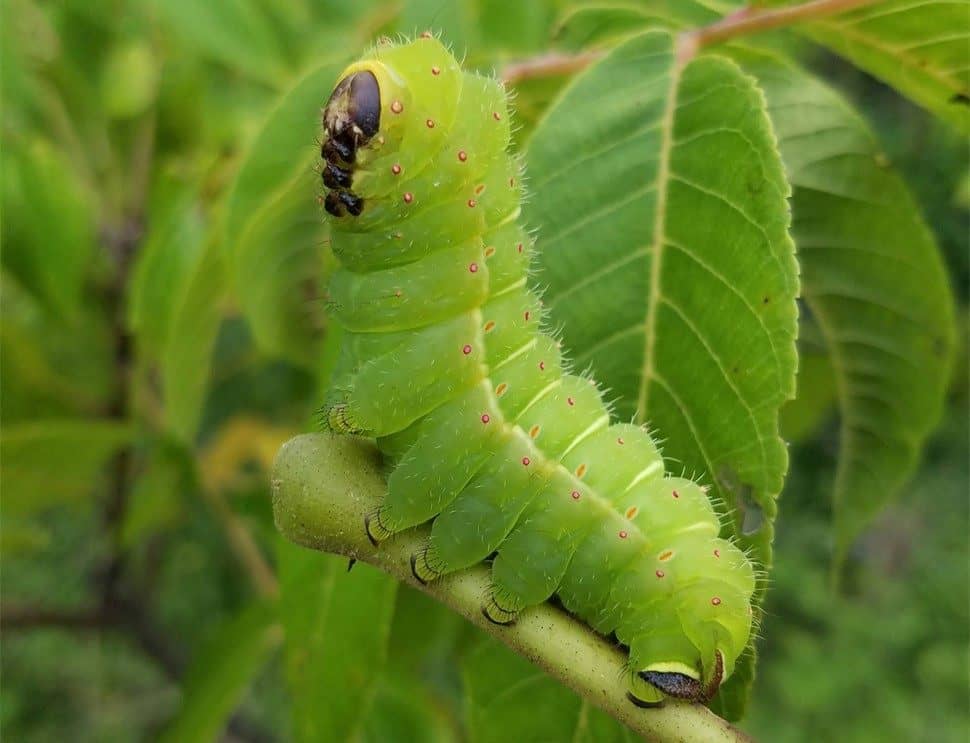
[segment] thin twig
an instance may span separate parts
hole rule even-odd
[[[714,23],[685,33],[696,45],[698,49],[721,43],[730,39],[843,13],[882,0],[815,0],[801,4],[758,11],[747,8],[729,15]]]
[[[483,601],[491,586],[490,570],[483,563],[422,586],[414,579],[409,560],[427,541],[429,529],[425,526],[398,535],[374,548],[363,529],[365,516],[374,512],[387,491],[374,444],[346,437],[315,434],[295,437],[279,451],[273,473],[273,506],[277,527],[285,537],[306,547],[339,554],[368,563],[434,597],[530,661],[646,739],[662,743],[751,743],[750,737],[702,705],[672,701],[657,709],[640,709],[627,698],[627,657],[616,645],[559,609],[545,603],[525,611],[512,626],[497,626],[482,615]]]
[[[508,64],[500,73],[501,80],[510,85],[514,85],[530,79],[552,77],[570,74],[581,70],[597,60],[603,55],[602,51],[594,50],[575,54],[553,52],[526,59]]]
[[[763,10],[750,6],[744,7],[707,26],[681,32],[677,49],[679,61],[685,62],[700,50],[739,37],[847,12],[883,0],[814,0],[803,4]],[[500,77],[505,83],[513,85],[526,80],[552,77],[579,72],[605,55],[604,50],[589,50],[575,54],[552,52],[510,63],[502,70]]]

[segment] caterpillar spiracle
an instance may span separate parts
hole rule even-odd
[[[543,330],[541,298],[526,283],[534,242],[518,219],[523,191],[521,162],[509,153],[510,131],[507,93],[497,80],[465,71],[439,40],[428,33],[406,44],[380,44],[342,73],[323,111],[322,175],[332,227],[332,249],[341,264],[329,286],[330,311],[346,332],[322,418],[333,432],[372,436],[394,463],[385,500],[363,525],[374,544],[415,525],[433,520],[428,544],[411,558],[414,575],[423,583],[491,558],[492,591],[482,610],[493,623],[510,623],[524,609],[556,596],[566,609],[603,635],[614,635],[629,652],[629,691],[633,702],[651,706],[671,697],[707,702],[732,671],[750,636],[755,573],[736,544],[719,537],[719,520],[703,488],[691,480],[665,474],[663,459],[650,435],[638,425],[611,422],[599,389],[587,378],[571,373],[555,339]]]

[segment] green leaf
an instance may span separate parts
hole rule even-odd
[[[185,284],[174,308],[169,337],[162,357],[162,375],[168,427],[183,443],[191,443],[195,436],[199,423],[210,377],[208,372],[213,349],[222,317],[221,307],[225,282],[223,260],[218,245],[211,241]]]
[[[793,66],[765,56],[753,57],[746,68],[757,73],[764,88],[793,190],[793,229],[801,261],[804,298],[831,354],[842,418],[840,452],[835,488],[836,564],[842,559],[854,538],[914,472],[920,449],[940,416],[954,344],[953,301],[942,261],[932,237],[899,176],[893,171],[865,122],[839,95],[818,79]]]
[[[161,443],[157,442],[132,485],[121,529],[121,543],[131,550],[149,536],[174,525],[185,511],[182,493],[190,488],[186,477],[184,456]]]
[[[391,679],[381,679],[376,691],[374,700],[364,722],[360,740],[364,743],[385,743],[389,741],[405,741],[409,743],[443,743],[462,740],[450,725],[450,721],[420,683],[413,678]]]
[[[568,6],[558,21],[555,35],[558,42],[571,49],[582,49],[594,46],[612,45],[616,41],[644,31],[649,27],[673,28],[696,27],[711,23],[730,10],[731,1],[717,9],[697,0],[652,0],[648,3],[631,0],[619,0],[611,2],[594,2]]]
[[[111,343],[104,318],[95,309],[83,307],[75,325],[65,326],[40,309],[36,300],[25,292],[6,274],[0,275],[0,311],[4,320],[0,325],[0,396],[4,425],[24,420],[95,415],[104,409],[115,385]]]
[[[367,717],[384,664],[397,587],[394,579],[362,563],[349,572],[346,558],[321,554],[300,548],[280,539],[278,557],[281,586],[281,608],[285,637],[285,658],[287,679],[292,699],[294,739],[299,742],[350,740],[359,733]]]
[[[203,3],[192,0],[154,0],[153,7],[179,38],[205,56],[253,79],[275,87],[288,78],[288,65],[282,41],[274,35],[266,14],[254,0],[209,0]]]
[[[28,519],[12,518],[5,512],[0,523],[0,557],[12,557],[26,555],[43,551],[49,547],[51,540],[51,534],[47,529],[30,522]]]
[[[236,295],[258,345],[265,351],[310,366],[317,360],[323,318],[323,304],[320,300],[328,233],[315,198],[317,187],[312,171],[297,176],[279,192],[267,194],[263,203],[251,217],[233,248],[231,261]]]
[[[76,175],[72,162],[44,139],[13,143],[5,137],[3,151],[2,186],[2,259],[4,268],[12,273],[22,285],[63,321],[72,322],[81,302],[85,279],[92,265],[95,246],[94,206]]]
[[[340,69],[336,63],[330,60],[314,68],[285,93],[265,121],[247,153],[233,185],[228,201],[225,233],[233,284],[243,312],[263,350],[305,363],[313,360],[320,330],[322,303],[315,302],[324,262],[326,232],[322,212],[314,197],[321,191],[312,165],[318,154],[311,139],[319,128],[319,110]]]
[[[3,501],[4,515],[28,513],[50,505],[83,498],[95,488],[100,471],[110,457],[131,441],[133,434],[132,426],[114,421],[94,419],[62,419],[5,425],[0,433],[0,458],[2,465]]]
[[[831,359],[828,354],[817,350],[807,350],[799,343],[799,363],[796,398],[788,402],[781,411],[781,429],[786,440],[793,444],[802,442],[812,437],[818,430],[834,413],[837,400],[836,381]]]
[[[551,678],[543,671],[494,640],[483,638],[478,646],[463,659],[462,668],[465,696],[466,724],[470,743],[504,743],[508,741],[571,741],[575,743],[631,743],[638,738],[623,726]]]
[[[207,743],[218,739],[231,714],[254,679],[280,641],[276,604],[271,602],[258,602],[247,607],[212,631],[209,638],[198,652],[188,672],[182,688],[183,701],[181,709],[161,737],[162,743]]]
[[[101,94],[103,106],[107,115],[113,118],[125,119],[134,117],[142,113],[154,103],[157,93],[161,66],[148,43],[144,41],[132,41],[117,46],[110,51],[105,60],[101,81]]]
[[[686,64],[676,58],[672,35],[654,31],[626,42],[575,80],[536,130],[527,153],[533,194],[525,209],[525,221],[540,228],[540,280],[547,285],[545,300],[576,365],[593,367],[596,378],[616,396],[616,417],[648,422],[665,442],[664,454],[673,465],[711,485],[730,517],[725,529],[764,567],[770,566],[775,504],[789,460],[778,430],[778,408],[794,394],[797,274],[792,243],[788,235],[787,186],[760,91],[731,61],[702,56]]]
[[[920,105],[954,125],[965,133],[970,132],[970,5],[966,0],[893,0],[868,5],[851,12],[812,22],[798,27],[808,37],[826,46],[897,89]]]
[[[167,344],[177,304],[193,271],[204,252],[205,224],[194,185],[187,187],[175,178],[163,177],[152,198],[151,211],[153,215],[144,244],[139,253],[129,288],[128,315],[129,326],[138,338],[141,350],[159,356]]]

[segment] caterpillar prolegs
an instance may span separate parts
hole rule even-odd
[[[542,330],[542,302],[526,281],[533,241],[518,220],[522,190],[520,162],[508,152],[510,132],[506,92],[496,80],[461,70],[453,55],[428,33],[410,43],[379,45],[343,72],[324,110],[323,179],[328,189],[324,207],[332,216],[332,249],[342,265],[330,281],[329,300],[333,316],[347,331],[323,415],[332,431],[372,436],[393,462],[386,499],[364,526],[375,544],[412,526],[433,520],[429,542],[411,561],[416,578],[426,582],[492,557],[493,591],[482,610],[492,622],[510,623],[521,610],[556,596],[565,608],[604,635],[613,635],[628,649],[631,699],[650,705],[668,696],[706,702],[730,673],[749,638],[755,577],[751,564],[732,542],[719,538],[719,520],[703,489],[695,482],[665,474],[663,460],[651,436],[639,426],[612,422],[596,384],[571,372],[555,340]]]

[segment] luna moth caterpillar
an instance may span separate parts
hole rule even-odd
[[[719,537],[719,520],[702,486],[665,473],[664,460],[648,432],[634,424],[614,423],[595,383],[572,372],[555,339],[543,329],[541,297],[526,282],[534,242],[518,218],[523,191],[521,162],[511,154],[508,97],[499,81],[463,70],[441,41],[426,33],[409,43],[379,45],[343,71],[323,111],[322,175],[332,227],[332,249],[341,264],[329,286],[329,310],[346,332],[322,418],[332,432],[373,436],[392,463],[386,498],[363,526],[375,544],[418,524],[433,522],[426,546],[411,558],[414,576],[422,583],[490,559],[493,589],[481,609],[490,622],[511,623],[522,610],[555,597],[572,614],[629,650],[629,698],[639,705],[659,704],[667,697],[707,702],[731,673],[751,634],[755,572],[737,545]]]

